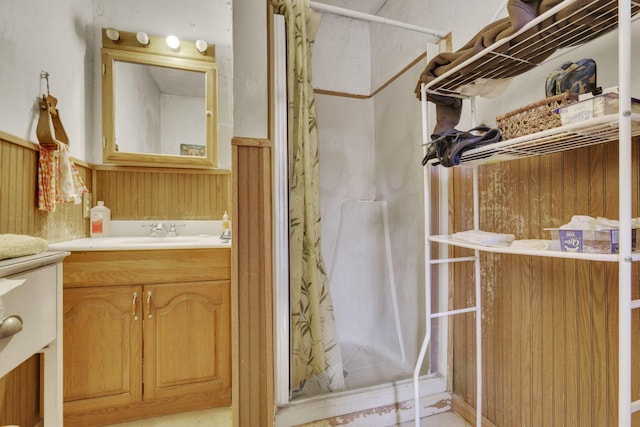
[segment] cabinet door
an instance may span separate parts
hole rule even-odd
[[[65,289],[63,294],[64,320],[63,344],[65,413],[123,405],[141,400],[142,390],[141,376],[142,366],[141,340],[142,322],[141,287],[100,287]]]
[[[144,286],[145,309],[143,330],[145,354],[144,383],[144,400],[165,397],[177,398],[199,394],[214,394],[231,388],[230,313],[230,281],[209,281],[203,282],[152,285]]]

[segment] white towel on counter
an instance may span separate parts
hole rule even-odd
[[[545,250],[549,249],[551,242],[550,240],[540,239],[522,239],[520,240],[516,240],[511,243],[512,248],[522,249],[539,250]]]
[[[46,252],[48,248],[48,242],[44,239],[32,236],[15,234],[0,234],[0,260],[30,255],[34,255],[39,253]]]
[[[512,234],[505,234],[490,232],[479,230],[467,230],[469,231],[457,232],[452,235],[452,238],[476,244],[485,245],[508,245],[515,240],[515,236]]]

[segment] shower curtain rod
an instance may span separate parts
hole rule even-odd
[[[440,39],[444,38],[448,34],[445,32],[426,28],[389,19],[375,15],[373,15],[321,3],[314,1],[310,1],[310,6],[315,10],[362,20],[385,24],[388,25],[428,34]]]

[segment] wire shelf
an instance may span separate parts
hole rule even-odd
[[[618,141],[619,135],[618,130],[619,114],[610,114],[575,123],[554,128],[508,140],[495,143],[467,151],[461,155],[460,166],[471,166],[490,163],[497,163],[529,157],[549,154],[576,149],[588,146]],[[632,114],[632,136],[640,136],[640,114]],[[438,159],[433,159],[428,164],[437,163]]]
[[[427,93],[448,96],[464,96],[464,88],[486,79],[500,79],[512,77],[544,63],[559,48],[573,47],[594,39],[616,28],[618,16],[618,0],[602,0],[587,2],[575,0],[565,0],[541,15],[510,36],[502,38],[444,73],[425,85]],[[633,17],[640,12],[640,2],[632,0],[631,13]],[[561,19],[557,17],[558,12],[566,10]]]

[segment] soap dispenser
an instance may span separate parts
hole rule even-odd
[[[222,219],[222,225],[223,231],[220,237],[223,240],[230,240],[231,238],[230,224],[229,217],[227,213],[227,211],[225,211],[223,216]]]

